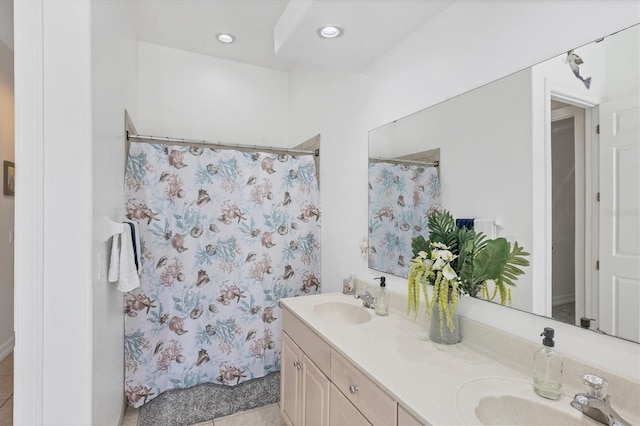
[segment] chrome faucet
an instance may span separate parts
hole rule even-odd
[[[607,386],[607,380],[591,374],[585,374],[583,377],[583,382],[588,388],[586,393],[582,393],[576,394],[570,405],[593,419],[609,426],[632,426],[626,421],[611,407],[609,396],[605,393]]]
[[[364,287],[363,289],[358,292],[354,293],[354,298],[359,299],[361,299],[363,303],[363,306],[370,309],[375,309],[375,299],[374,295],[372,295],[368,287]]]

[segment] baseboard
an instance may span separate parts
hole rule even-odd
[[[11,336],[8,340],[1,344],[0,345],[0,361],[7,357],[9,354],[13,352],[15,341],[15,337]]]

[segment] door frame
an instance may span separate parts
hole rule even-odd
[[[16,179],[20,186],[15,197],[15,226],[16,230],[15,249],[14,323],[15,334],[14,363],[14,410],[13,420],[15,424],[42,424],[44,417],[44,208],[44,159],[45,155],[44,102],[44,0],[14,3],[15,63],[15,137]]]

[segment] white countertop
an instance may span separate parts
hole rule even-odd
[[[314,307],[320,303],[340,302],[361,306],[361,301],[339,293],[281,299],[282,305],[314,330],[334,348],[344,355],[395,399],[427,423],[437,425],[471,424],[473,420],[468,417],[469,407],[458,408],[457,395],[462,386],[476,379],[487,378],[505,378],[532,384],[532,378],[485,355],[478,352],[465,343],[463,334],[461,343],[449,346],[435,344],[429,340],[428,324],[423,321],[415,322],[403,312],[391,308],[389,316],[378,316],[371,310],[372,319],[362,324],[352,325],[326,320],[314,313]],[[556,402],[536,396],[531,385],[529,398],[562,411],[580,424],[599,424],[569,406],[574,393],[568,393]]]

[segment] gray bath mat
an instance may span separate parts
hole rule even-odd
[[[261,378],[251,380],[232,387],[209,383],[202,384],[186,389],[179,389],[167,391],[140,408],[139,421],[139,426],[185,426],[232,414],[236,412],[271,404],[278,403],[280,394],[280,372],[275,372]]]

